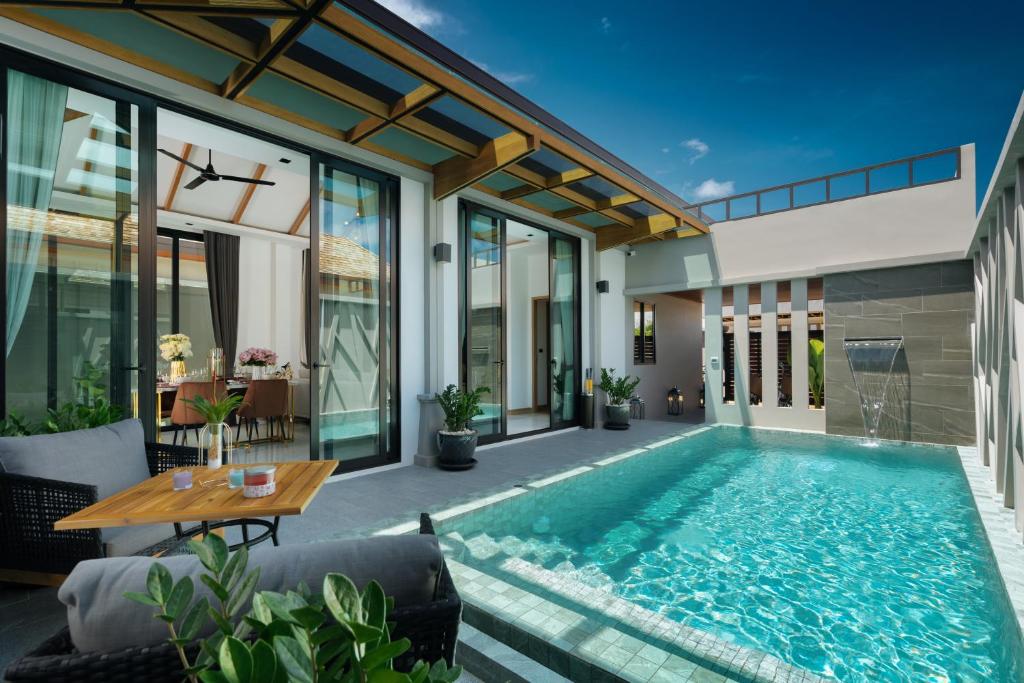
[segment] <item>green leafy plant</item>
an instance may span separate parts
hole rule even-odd
[[[824,389],[824,341],[817,339],[809,339],[808,346],[808,375],[810,391],[811,391],[815,408],[822,408]]]
[[[45,416],[39,423],[34,425],[28,420],[13,412],[9,413],[7,418],[0,422],[0,436],[24,436],[43,433],[58,433],[98,427],[118,421],[123,417],[123,408],[112,403],[106,398],[107,388],[102,381],[106,375],[105,371],[89,361],[83,361],[80,375],[74,376],[72,380],[77,400],[64,403],[57,407],[48,409]]]
[[[212,401],[202,396],[197,396],[192,399],[181,399],[186,403],[190,405],[205,419],[208,424],[219,424],[225,421],[232,411],[236,409],[244,403],[243,397],[236,394],[228,394],[218,400],[215,394]]]
[[[7,417],[0,422],[0,436],[27,436],[36,433],[35,429],[29,421],[18,414],[12,411]]]
[[[146,591],[125,593],[126,598],[157,609],[154,616],[166,624],[188,680],[193,683],[451,683],[461,676],[461,667],[448,668],[443,660],[430,666],[420,660],[409,674],[393,671],[393,660],[406,652],[411,645],[409,639],[390,640],[392,626],[385,618],[394,605],[377,582],[370,582],[361,595],[349,578],[333,572],[325,577],[321,593],[315,595],[302,585],[286,593],[254,590],[259,577],[259,569],[247,570],[248,554],[244,547],[231,555],[224,540],[213,534],[188,544],[208,572],[199,578],[213,593],[216,605],[205,598],[194,600],[194,584],[188,576],[175,582],[167,568],[155,562],[148,573]],[[199,654],[190,657],[199,634],[209,625],[209,618],[216,626],[215,634],[200,641]],[[240,619],[236,617],[251,598],[251,610]]]
[[[615,368],[609,369],[601,368],[601,379],[599,387],[606,394],[609,405],[623,405],[631,398],[636,388],[640,384],[640,379],[626,375],[620,378],[615,378]]]
[[[487,387],[479,387],[470,392],[464,392],[453,384],[449,384],[442,393],[434,394],[445,416],[446,431],[455,433],[469,431],[469,422],[475,417],[485,412],[479,407],[482,396],[491,390]]]

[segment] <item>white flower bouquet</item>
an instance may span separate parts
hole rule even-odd
[[[173,362],[178,361],[182,361],[193,356],[191,341],[188,335],[178,333],[173,334],[167,334],[160,337],[159,349],[164,360]]]

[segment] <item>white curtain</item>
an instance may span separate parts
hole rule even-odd
[[[32,210],[19,212],[13,218],[9,212],[7,231],[7,289],[6,356],[10,353],[25,316],[34,279],[53,189],[67,101],[68,87],[15,71],[8,70],[8,107],[7,112],[8,168],[7,197],[8,205]]]

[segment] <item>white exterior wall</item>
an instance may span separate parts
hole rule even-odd
[[[627,271],[627,293],[634,294],[689,290],[717,286],[816,276],[831,273],[961,259],[972,237],[975,174],[973,144],[961,147],[961,177],[955,180],[748,218],[714,223],[709,236],[660,241],[637,246]]]
[[[392,343],[398,344],[401,441],[401,462],[411,464],[418,450],[420,404],[417,397],[424,392],[427,380],[426,361],[423,345],[426,323],[427,288],[426,283],[427,260],[430,256],[430,250],[426,243],[426,187],[424,183],[407,178],[400,178],[398,255],[399,267],[399,330]]]

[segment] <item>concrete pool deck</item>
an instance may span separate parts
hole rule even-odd
[[[433,512],[519,484],[535,480],[675,434],[703,418],[703,413],[692,412],[673,422],[647,420],[635,421],[629,431],[585,430],[566,430],[541,437],[516,440],[477,451],[478,467],[465,472],[450,472],[413,466],[370,473],[327,483],[302,517],[284,518],[281,522],[281,544],[307,543],[358,536],[413,519],[422,511]],[[64,608],[56,598],[56,589],[32,587],[0,583],[0,672],[10,662],[58,631],[66,621]]]

